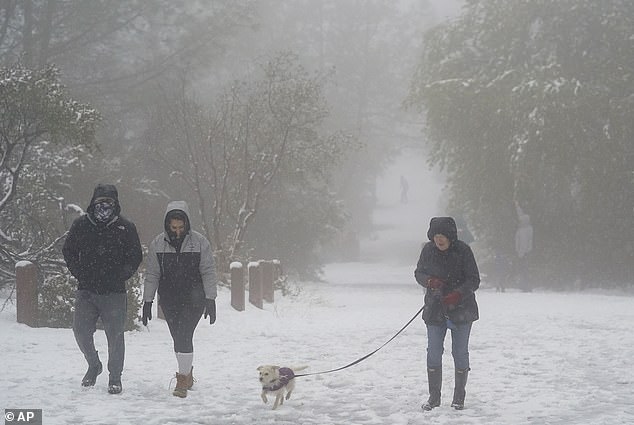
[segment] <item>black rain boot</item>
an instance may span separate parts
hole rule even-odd
[[[96,382],[98,375],[102,373],[103,369],[102,364],[97,356],[95,361],[94,359],[90,364],[82,380],[81,385],[87,387],[94,386]]]
[[[429,411],[436,407],[440,406],[441,397],[442,377],[442,368],[437,368],[433,369],[429,368],[427,370],[428,377],[429,393],[429,400],[422,405],[422,410]]]
[[[458,410],[464,410],[464,401],[466,393],[465,389],[467,381],[469,369],[455,369],[455,385],[453,399],[451,406]]]
[[[110,375],[109,380],[108,389],[108,393],[113,394],[118,394],[122,392],[122,388],[121,379],[120,375],[116,376]]]

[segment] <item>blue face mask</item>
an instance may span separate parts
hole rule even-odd
[[[103,223],[109,221],[113,217],[114,213],[115,206],[113,202],[109,201],[102,201],[94,204],[94,217],[96,221]]]

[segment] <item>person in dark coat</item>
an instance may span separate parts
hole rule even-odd
[[[88,364],[88,369],[82,380],[82,386],[94,386],[98,375],[102,372],[103,368],[94,344],[94,335],[98,318],[101,318],[107,338],[108,347],[109,393],[116,394],[122,392],[121,375],[123,370],[125,350],[124,333],[127,306],[126,281],[134,275],[142,260],[142,251],[137,231],[134,224],[120,215],[121,210],[116,186],[108,184],[98,184],[95,189],[86,213],[74,220],[68,233],[62,251],[68,269],[78,282],[73,323],[73,330],[78,345]]]
[[[185,201],[173,201],[168,204],[164,221],[164,231],[157,235],[149,246],[144,284],[144,303],[142,320],[145,325],[152,317],[151,311],[154,298],[157,291],[159,295],[159,303],[165,316],[172,339],[178,367],[176,377],[177,383],[172,395],[182,398],[186,397],[194,382],[193,373],[193,335],[201,316],[208,317],[212,325],[216,319],[217,280],[211,243],[201,234],[190,228],[189,209]]]
[[[480,317],[475,295],[480,283],[479,271],[472,251],[469,245],[458,239],[456,223],[452,217],[433,217],[427,235],[429,242],[424,245],[414,274],[417,282],[426,289],[423,316],[427,329],[428,340],[427,353],[427,369],[429,389],[429,400],[421,406],[425,410],[430,410],[440,405],[442,377],[442,357],[447,329],[452,331],[452,352],[455,369],[455,388],[451,406],[458,410],[464,409],[465,390],[469,368],[469,356],[468,345],[472,323]]]
[[[531,292],[531,286],[529,282],[529,264],[530,256],[533,246],[533,229],[529,215],[523,211],[518,201],[515,201],[515,205],[518,219],[518,228],[515,235],[515,248],[517,256],[514,263],[515,278],[519,287],[526,292]]]

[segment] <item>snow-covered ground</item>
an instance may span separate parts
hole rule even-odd
[[[385,224],[372,240],[363,243],[362,262],[330,264],[325,269],[325,283],[303,283],[298,297],[280,297],[260,310],[250,305],[244,313],[231,309],[228,290],[219,290],[217,323],[212,326],[202,320],[195,334],[194,374],[198,381],[185,400],[172,396],[169,388],[176,366],[166,322],[154,318],[147,329],[126,334],[126,359],[122,395],[107,394],[107,372],[101,375],[93,389],[79,387],[86,366],[69,329],[36,329],[15,323],[15,310],[9,308],[0,314],[1,350],[0,408],[43,408],[44,424],[213,424],[388,425],[432,423],[437,424],[576,424],[634,424],[634,377],[633,298],[627,295],[498,292],[484,287],[477,293],[482,319],[474,324],[470,346],[472,371],[469,377],[465,410],[459,412],[450,408],[453,377],[449,335],[446,342],[443,405],[427,413],[419,408],[426,395],[425,348],[427,331],[419,318],[395,340],[364,362],[336,373],[297,378],[297,387],[290,400],[276,411],[261,402],[256,368],[261,364],[310,367],[304,372],[317,372],[343,366],[382,345],[421,307],[423,292],[411,276],[430,214],[428,199],[412,191],[408,205],[389,198],[378,208],[376,220]],[[107,350],[103,332],[98,331],[95,338],[103,361]],[[396,257],[390,254],[402,244],[415,244]],[[400,228],[400,223],[408,223],[409,229]]]
[[[94,388],[84,390],[79,384],[86,367],[69,329],[34,329],[15,323],[15,315],[5,311],[0,316],[2,382],[0,392],[0,408],[43,408],[44,424],[383,424],[388,425],[425,423],[480,424],[634,424],[634,351],[632,298],[624,296],[480,291],[479,296],[482,318],[474,325],[471,343],[472,370],[467,388],[466,410],[458,412],[449,407],[453,377],[449,345],[446,353],[443,406],[427,413],[419,408],[426,394],[425,357],[425,327],[418,319],[402,335],[373,356],[358,365],[336,373],[297,378],[297,388],[291,399],[274,412],[260,401],[256,369],[259,364],[308,365],[310,373],[343,366],[373,350],[394,334],[420,307],[423,292],[411,279],[411,268],[382,268],[363,264],[337,264],[327,268],[328,284],[307,284],[297,298],[280,298],[262,311],[250,306],[244,313],[231,310],[228,291],[220,291],[218,321],[214,327],[201,321],[195,337],[195,388],[186,399],[174,398],[168,388],[176,367],[166,323],[155,318],[146,331],[128,333],[123,394],[116,396],[106,393],[107,373],[102,374]],[[384,282],[367,284],[357,278],[369,271]],[[99,352],[106,353],[104,334],[99,331],[96,336]]]

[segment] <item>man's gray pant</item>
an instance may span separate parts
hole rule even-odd
[[[94,343],[94,335],[98,318],[101,317],[108,343],[108,369],[111,376],[117,377],[121,375],[123,368],[125,352],[124,331],[127,308],[127,298],[126,293],[97,294],[86,290],[77,290],[76,295],[73,329],[76,341],[81,351],[84,355],[89,365],[97,363],[99,359]]]

